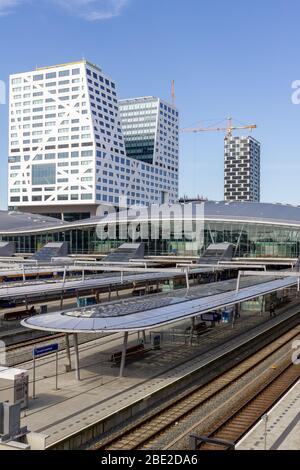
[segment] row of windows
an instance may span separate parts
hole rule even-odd
[[[58,72],[58,74],[57,76],[57,72],[51,72],[44,74],[38,74],[33,76],[33,81],[40,81],[46,79],[52,79],[57,77],[66,77],[71,75],[79,75],[80,73],[80,68],[75,68],[77,69],[67,70],[62,70]]]
[[[145,113],[146,110],[147,114],[149,111],[154,110],[157,114],[158,108],[157,100],[155,101],[148,102],[142,103],[137,103],[133,102],[124,104],[124,102],[120,101],[119,100],[120,112],[125,114],[123,115],[131,115],[134,111],[139,111],[139,115],[141,113]]]
[[[53,199],[54,198],[50,195],[46,196],[32,196],[31,202],[40,202],[49,200],[50,198],[55,201],[60,201],[77,200],[81,199],[82,200],[91,200],[93,199],[93,195],[89,193],[87,194],[82,194],[81,193],[80,198],[78,194],[71,194],[70,196],[66,195],[59,195]],[[14,203],[21,202],[21,198],[19,197],[11,197],[9,202]],[[28,196],[24,196],[22,202],[29,202],[29,200]]]
[[[165,111],[167,111],[172,114],[176,116],[177,118],[179,114],[175,109],[171,108],[165,104],[161,103],[160,104],[160,108],[164,110]]]
[[[96,72],[92,72],[88,67],[86,70],[88,76],[92,76],[95,80],[99,80],[99,81],[104,83],[109,86],[111,86],[111,88],[115,89],[115,85],[114,82],[110,82],[108,79],[104,79],[104,77],[103,76],[99,74],[99,76]]]
[[[34,91],[37,90],[36,86],[33,86],[28,84],[21,87],[13,87],[12,90],[13,93],[24,93],[23,96],[24,99],[32,97],[44,96],[44,92],[42,91]],[[77,84],[81,82],[81,78],[77,78],[68,81],[69,84]],[[38,90],[39,89],[44,87],[44,83],[40,84]],[[60,87],[62,84],[62,82],[58,82]],[[46,87],[51,86],[46,83]],[[28,81],[24,80],[26,84]],[[17,96],[21,97],[21,94]],[[15,98],[18,99],[20,98]]]

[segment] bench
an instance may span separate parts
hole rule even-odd
[[[6,321],[15,321],[30,317],[36,315],[37,313],[35,309],[28,309],[26,310],[18,311],[5,313],[3,316],[3,320]]]
[[[192,333],[193,333],[193,335],[199,336],[205,333],[211,329],[210,326],[209,328],[205,322],[201,322],[195,325],[194,325]],[[186,334],[191,334],[191,328],[193,327],[188,327],[185,331]]]
[[[150,351],[152,350],[150,349],[145,349],[145,348],[144,344],[141,344],[128,348],[126,352],[126,362],[133,361],[141,357],[142,357]],[[111,357],[111,362],[115,365],[117,366],[121,364],[122,355],[122,351],[118,351],[118,352],[113,353]]]
[[[132,296],[141,296],[146,295],[146,288],[144,287],[140,287],[142,288],[135,288],[132,292]]]

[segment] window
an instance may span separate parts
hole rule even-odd
[[[38,74],[40,75],[34,75],[33,78],[34,81],[38,81],[43,80],[44,77],[43,74]]]
[[[47,73],[46,75],[46,79],[51,79],[56,78],[56,72],[51,72],[53,73]]]
[[[56,182],[56,167],[55,163],[51,164],[40,164],[32,165],[32,185],[40,185],[55,184]]]
[[[60,71],[59,73],[59,77],[69,76],[70,75],[70,71],[68,70],[63,70],[65,71]]]
[[[82,151],[81,154],[82,157],[93,156],[93,151],[91,150],[87,150],[89,151]]]

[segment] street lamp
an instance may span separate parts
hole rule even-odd
[[[264,450],[267,450],[267,440],[268,424],[268,414],[264,414],[262,418],[262,419],[264,423]]]

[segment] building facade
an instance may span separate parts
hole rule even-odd
[[[129,99],[119,101],[122,128],[124,136],[126,152],[127,156],[153,166],[159,170],[167,174],[169,180],[169,184],[165,192],[161,192],[161,200],[155,202],[174,202],[178,196],[179,135],[179,117],[178,112],[175,107],[155,97],[144,97],[142,98]]]
[[[156,108],[156,127],[153,159],[140,159],[137,154],[126,155],[126,150],[120,115],[116,86],[115,82],[98,67],[85,60],[77,62],[48,67],[10,76],[9,135],[9,186],[8,203],[10,207],[33,213],[41,213],[58,217],[63,215],[66,220],[80,219],[96,214],[99,206],[147,205],[160,202],[168,198],[170,202],[174,202],[178,196],[178,111],[162,103],[158,99],[154,100]],[[166,146],[173,149],[168,128],[177,143],[177,165],[175,169],[175,160],[164,153],[160,154],[156,149]],[[164,160],[165,155],[170,162]],[[126,132],[130,130],[125,125]]]
[[[297,259],[300,255],[300,207],[286,205],[243,202],[219,202],[207,201],[203,203],[192,203],[192,207],[196,204],[204,204],[203,221],[203,236],[200,243],[191,242],[188,231],[193,229],[194,223],[197,223],[197,215],[192,216],[193,224],[184,225],[184,219],[190,219],[191,211],[186,209],[189,204],[182,204],[182,211],[175,221],[174,214],[170,213],[170,229],[168,235],[164,238],[162,227],[162,218],[156,217],[132,219],[128,220],[127,211],[120,212],[116,221],[115,214],[104,217],[97,217],[72,223],[40,216],[35,216],[27,214],[0,212],[0,241],[6,241],[15,242],[17,253],[33,253],[43,246],[46,242],[68,242],[70,254],[107,254],[125,242],[144,242],[146,255],[158,255],[173,254],[195,256],[200,256],[211,243],[231,243],[235,245],[234,257],[290,258]],[[98,235],[106,232],[107,228],[115,226],[115,236],[105,239]],[[152,228],[156,228],[157,237],[150,237]],[[133,241],[132,232],[136,235]]]
[[[224,146],[224,199],[227,201],[241,201],[260,202],[260,143],[251,136],[245,137],[240,137],[226,136]]]

